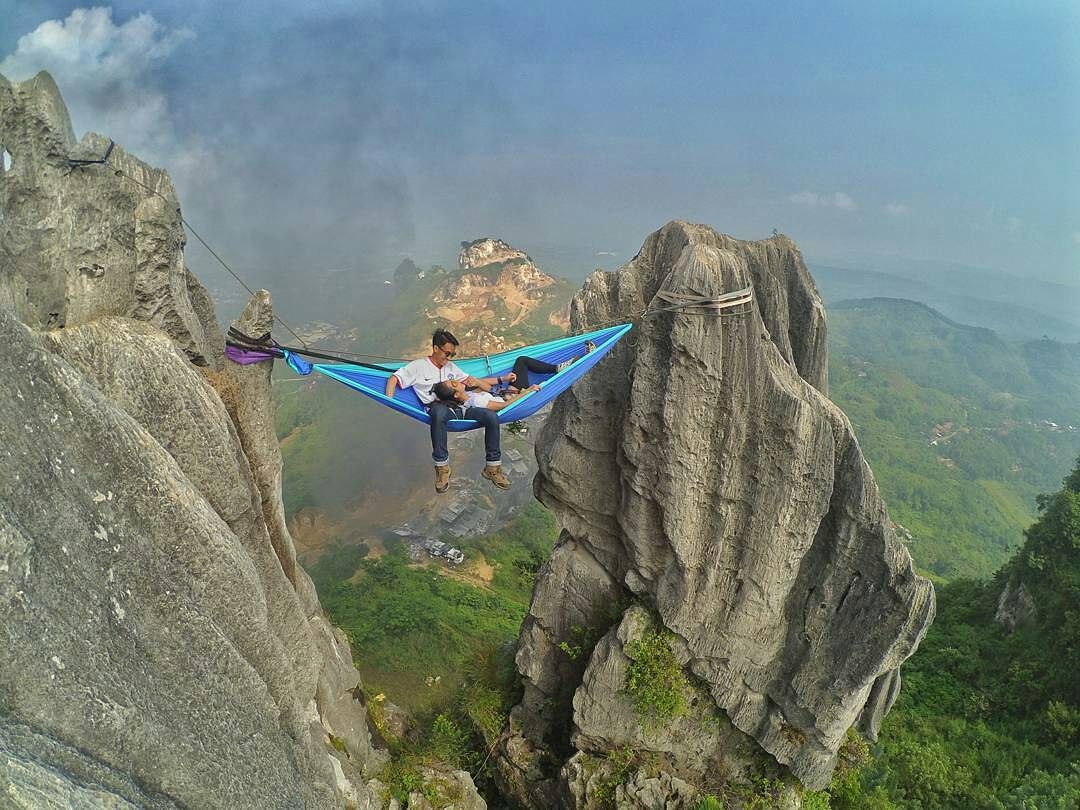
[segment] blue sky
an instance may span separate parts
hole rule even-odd
[[[76,131],[100,131],[174,174],[187,217],[217,246],[256,277],[311,268],[380,272],[406,254],[423,263],[453,259],[458,241],[493,234],[553,263],[614,266],[630,257],[650,232],[674,217],[703,222],[740,238],[765,238],[774,227],[794,237],[809,259],[873,262],[875,255],[935,259],[1080,283],[1080,3],[965,2],[847,3],[322,3],[305,9],[283,2],[118,3],[94,9],[72,3],[0,1],[0,72],[17,81],[44,67],[54,74],[72,110]]]

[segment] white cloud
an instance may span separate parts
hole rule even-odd
[[[911,213],[911,209],[908,205],[900,203],[891,203],[884,206],[885,213],[891,216],[900,217],[906,216]]]
[[[22,81],[45,69],[53,75],[69,108],[77,137],[87,128],[114,139],[138,157],[153,163],[173,163],[180,149],[175,140],[168,101],[153,70],[195,34],[186,28],[168,30],[147,11],[118,25],[113,21],[111,7],[76,8],[66,19],[46,21],[18,40],[15,51],[0,62],[0,72],[12,81]]]
[[[851,196],[844,192],[835,192],[831,194],[819,194],[808,190],[787,196],[789,201],[802,206],[811,207],[833,208],[846,211],[856,210],[857,205]]]

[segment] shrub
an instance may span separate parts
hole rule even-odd
[[[646,723],[653,725],[685,715],[688,710],[687,695],[690,685],[670,646],[670,634],[665,632],[648,634],[640,640],[631,641],[627,646],[626,650],[631,662],[628,668],[626,690],[633,702],[636,712]]]
[[[632,748],[610,750],[607,757],[607,771],[593,782],[592,797],[605,806],[613,806],[616,788],[628,782],[636,767],[637,757]]]
[[[455,767],[459,767],[468,742],[468,732],[462,729],[449,717],[445,714],[439,714],[433,723],[430,735],[430,751],[432,755]]]

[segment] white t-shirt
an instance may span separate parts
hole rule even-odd
[[[453,362],[449,362],[440,369],[431,362],[430,357],[426,357],[411,362],[394,372],[402,388],[412,387],[419,400],[425,405],[434,402],[436,398],[432,391],[433,386],[439,382],[453,380],[465,380],[468,375],[463,372]]]
[[[466,408],[472,407],[483,408],[487,409],[488,403],[493,401],[498,402],[506,402],[503,398],[495,396],[487,392],[480,391],[474,392],[467,392],[467,398],[465,404]]]

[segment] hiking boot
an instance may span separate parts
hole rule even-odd
[[[505,490],[511,488],[511,482],[505,475],[501,465],[492,466],[487,464],[482,471],[482,476],[492,482],[499,489]]]
[[[451,467],[448,465],[435,465],[435,491],[438,493],[445,493],[448,489],[451,477]]]

